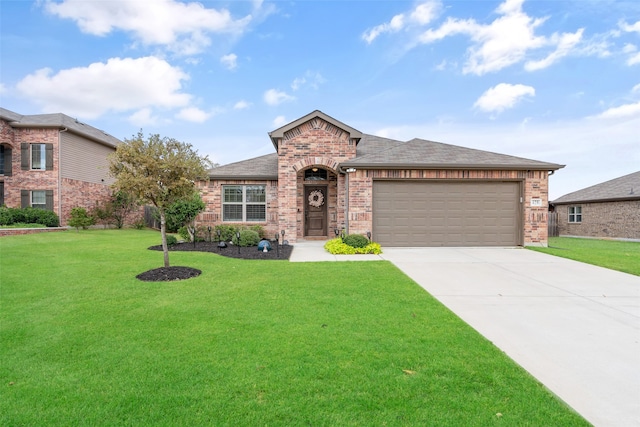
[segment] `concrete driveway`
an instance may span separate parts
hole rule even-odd
[[[382,258],[390,261],[466,322],[491,341],[595,426],[610,426],[621,427],[640,426],[640,277],[518,248],[385,248]]]

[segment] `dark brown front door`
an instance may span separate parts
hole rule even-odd
[[[327,236],[327,186],[309,186],[305,188],[304,206],[305,204],[305,236]]]

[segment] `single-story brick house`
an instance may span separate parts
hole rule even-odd
[[[197,219],[201,225],[231,224],[262,225],[270,237],[284,229],[286,240],[293,243],[301,239],[327,239],[335,236],[335,230],[343,230],[348,234],[372,234],[372,239],[386,246],[514,246],[547,244],[548,176],[563,165],[516,157],[419,139],[404,142],[365,134],[317,110],[269,133],[275,153],[210,169],[210,181],[202,186],[202,196],[207,208]]]
[[[108,198],[110,194],[110,184],[114,181],[109,176],[107,157],[122,141],[102,131],[63,114],[22,115],[0,107],[0,205],[4,204],[9,207],[35,207],[54,211],[60,219],[60,225],[66,225],[71,209],[78,206],[90,209],[99,201]]]
[[[559,236],[571,236],[607,238],[640,239],[640,171],[639,171],[567,194],[550,203],[558,216],[557,220]]]

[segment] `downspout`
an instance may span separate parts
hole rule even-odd
[[[349,173],[345,173],[345,234],[349,236]]]
[[[62,168],[62,139],[61,134],[68,131],[68,127],[63,127],[65,128],[60,129],[59,133],[58,146],[58,177],[57,182],[58,192],[57,190],[58,196],[58,216],[62,222],[62,181],[61,183],[62,176],[61,172]]]

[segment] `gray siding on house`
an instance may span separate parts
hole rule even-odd
[[[86,182],[101,184],[111,184],[114,180],[109,176],[108,167],[109,163],[107,157],[116,150],[112,147],[110,147],[85,139],[78,135],[63,131],[60,135],[61,142],[60,163],[61,177]]]

